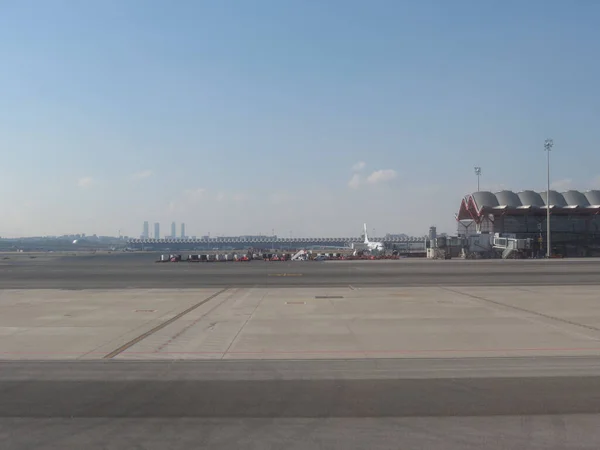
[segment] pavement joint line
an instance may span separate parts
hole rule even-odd
[[[191,328],[197,324],[205,317],[221,306],[227,301],[231,299],[234,294],[233,293],[228,297],[224,298],[221,302],[215,305],[205,313],[200,316],[200,317],[193,321],[165,342],[158,347],[155,353],[160,353],[161,351],[180,337]]]
[[[82,358],[88,355],[93,355],[99,353],[105,353],[97,351],[100,348],[106,345],[110,345],[110,343],[120,339],[124,335],[126,335],[139,329],[144,327],[147,323],[143,323],[131,330],[124,333],[105,343],[102,343],[95,347],[93,350],[82,353],[79,358]],[[176,308],[172,308],[167,311],[155,320],[159,320],[168,315]],[[137,298],[143,295],[143,293],[140,293],[133,298]]]
[[[478,300],[521,312],[527,313],[547,319],[582,328],[596,332],[600,332],[600,328],[589,325],[583,324],[569,320],[525,308],[508,304],[495,300],[488,299],[480,296],[459,291],[445,287],[440,287],[440,289],[455,293],[456,294],[463,295]]]
[[[336,349],[328,350],[265,350],[255,351],[247,350],[229,351],[228,355],[269,355],[292,354],[367,354],[388,354],[392,355],[401,354],[433,354],[440,353],[444,354],[463,353],[467,354],[480,353],[488,353],[492,354],[512,352],[584,352],[595,351],[600,352],[600,347],[518,347],[513,348],[491,348],[457,349],[446,348],[436,349],[422,349],[412,350],[408,349],[388,350],[340,350]],[[169,351],[156,353],[155,351],[125,351],[124,355],[209,355],[222,354],[222,351]],[[55,355],[70,356],[78,355],[82,352],[14,352],[6,351],[0,353],[0,363],[11,363],[19,362],[11,359],[2,359],[2,355],[39,356]],[[531,356],[495,356],[493,358],[518,358]],[[104,355],[104,352],[92,352],[88,354]],[[289,361],[286,359],[274,359],[274,361]],[[564,355],[559,355],[560,358],[571,357]],[[44,362],[52,362],[44,360],[37,360]],[[99,361],[100,359],[86,361]]]
[[[250,315],[248,316],[243,324],[237,332],[225,351],[221,354],[221,359],[224,359],[225,357],[233,346],[236,341],[243,330],[246,326],[266,297],[268,292],[264,292],[261,298],[254,308]]]
[[[600,351],[600,347],[584,347],[568,348],[554,347],[544,348],[535,347],[531,348],[508,348],[462,349],[453,349],[449,348],[441,349],[428,349],[412,350],[408,349],[400,350],[308,350],[260,350],[254,351],[250,350],[228,351],[227,355],[283,355],[288,354],[292,355],[296,354],[300,355],[305,354],[324,354],[328,355],[361,354],[371,355],[380,354],[433,354],[440,353],[444,354],[461,353],[469,354],[478,353],[488,353],[493,354],[509,352],[554,352],[559,351],[570,352],[593,351]],[[187,352],[184,351],[180,352],[160,352],[159,355],[166,355],[170,354],[177,355],[200,355],[205,354],[210,355],[221,354],[224,352],[218,351],[193,351]],[[155,355],[158,353],[150,352],[125,352],[129,355]]]
[[[220,290],[203,300],[197,303],[171,318],[123,345],[103,357],[103,359],[111,359],[125,351],[149,336],[173,323],[184,316],[230,289],[231,288],[227,287]]]

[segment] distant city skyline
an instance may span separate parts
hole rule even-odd
[[[245,238],[268,237],[277,236],[272,228],[270,235],[269,233],[262,233],[247,235],[249,234],[225,234],[221,233],[213,234],[213,238],[220,237],[238,237]],[[186,224],[182,222],[180,225],[180,235],[175,234],[177,222],[172,220],[171,225],[171,234],[166,237],[175,238],[186,238],[190,237],[186,233]],[[144,221],[142,226],[143,230],[139,237],[143,239],[150,237],[147,231],[149,221]],[[152,237],[156,239],[160,239],[160,223],[156,222],[154,225],[154,234]],[[393,237],[402,236],[410,236],[405,233],[385,233],[383,236]],[[344,236],[353,237],[362,236],[362,234],[355,234],[351,235],[344,235]],[[327,237],[325,236],[295,236],[298,237]],[[202,236],[202,238],[210,238],[210,232],[209,234]],[[281,237],[293,237],[290,231],[290,234],[286,236],[278,236]],[[342,236],[341,234],[330,235],[333,236]],[[425,234],[416,235],[417,236],[424,236]]]

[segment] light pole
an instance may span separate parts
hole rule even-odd
[[[477,166],[475,166],[474,169],[475,174],[477,177],[477,192],[481,191],[480,190],[480,177],[482,172],[481,167]]]
[[[547,153],[547,197],[546,201],[547,217],[547,258],[551,258],[551,238],[550,215],[550,203],[549,199],[550,187],[550,152],[553,146],[553,139],[546,139],[544,144],[544,148]]]

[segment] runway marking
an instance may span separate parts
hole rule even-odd
[[[350,290],[357,290],[357,288],[353,287],[355,286],[349,285],[348,286]]]
[[[508,304],[498,301],[467,293],[444,287],[438,287],[441,289],[457,294],[462,295],[484,302],[521,312],[530,314],[550,320],[582,328],[596,332],[600,332],[600,328],[580,323],[543,313],[533,310]]]
[[[222,305],[232,297],[236,293],[232,293],[230,296],[225,298],[220,302],[212,307],[205,313],[201,315],[197,319],[190,323],[177,333],[165,342],[158,347],[154,352],[159,353],[165,348],[180,337],[185,333],[191,328],[195,326],[206,316],[210,314]]]
[[[405,354],[409,355],[420,354],[449,353],[490,353],[523,352],[580,352],[584,351],[588,352],[593,351],[600,352],[600,347],[585,347],[563,348],[559,347],[543,348],[537,348],[507,348],[491,349],[487,348],[467,349],[437,349],[397,350],[300,350],[280,351],[276,350],[272,351],[268,350],[258,351],[230,351],[226,353],[230,355],[262,355],[309,354],[359,354],[374,355],[378,354],[385,355],[396,355]],[[63,356],[92,355],[104,355],[104,352],[36,352],[0,351],[0,355],[17,356],[55,356],[59,355]],[[172,351],[164,352],[146,351],[142,352],[130,351],[125,350],[121,354],[126,355],[207,355],[222,354],[222,351],[200,351],[180,352]],[[10,360],[4,360],[1,362],[6,362]]]
[[[221,355],[220,359],[224,359],[227,354],[237,341],[239,336],[250,321],[254,316],[259,307],[262,303],[268,294],[265,291],[262,296],[258,302],[257,302],[252,311],[248,316],[242,325],[238,330],[236,334],[229,344],[226,349]]]
[[[227,287],[217,292],[180,313],[168,320],[160,324],[143,334],[125,344],[113,351],[103,357],[103,359],[111,359],[125,351],[149,336],[171,324],[182,317],[223,293],[231,288]]]
[[[303,305],[307,303],[303,301],[287,301],[286,304],[291,305],[301,304]]]
[[[292,277],[296,277],[303,276],[303,274],[301,274],[295,273],[297,274],[291,273],[278,273],[274,274],[268,274],[268,276],[275,276]]]
[[[600,347],[592,347],[590,348],[511,348],[489,349],[430,349],[408,350],[306,350],[300,350],[280,351],[276,350],[272,351],[268,350],[260,351],[229,351],[226,355],[283,355],[288,354],[292,355],[297,354],[340,354],[393,355],[399,355],[404,354],[409,355],[420,354],[449,353],[493,353],[516,352],[554,352],[561,351],[566,352],[589,351],[600,351]],[[204,355],[221,354],[224,352],[214,351],[216,352],[207,351],[205,352],[162,352],[158,353],[152,352],[125,352],[124,355],[143,355],[147,354],[158,355],[167,355],[171,354],[176,355],[180,354],[183,355]]]
[[[315,299],[340,299],[344,298],[343,296],[339,295],[324,295],[322,296],[315,296]]]

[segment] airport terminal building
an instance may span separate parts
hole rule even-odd
[[[517,193],[505,190],[495,193],[484,191],[476,192],[466,196],[462,200],[456,217],[458,224],[458,234],[463,236],[475,233],[499,233],[503,235],[511,235],[520,239],[532,238],[535,250],[542,251],[546,247],[547,227],[546,221],[547,213],[547,192],[522,191]],[[583,192],[572,190],[561,193],[551,190],[549,197],[552,254],[572,257],[583,256],[600,256],[600,189]]]

